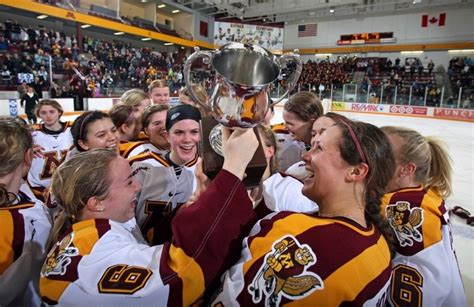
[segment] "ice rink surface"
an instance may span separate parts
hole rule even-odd
[[[394,126],[402,126],[416,130],[425,136],[435,136],[444,141],[450,154],[452,160],[453,174],[453,195],[446,200],[448,210],[457,205],[465,208],[474,214],[474,205],[473,201],[474,193],[474,123],[459,121],[414,117],[370,113],[338,112],[352,119],[368,122],[380,127],[389,125]],[[451,216],[452,230],[455,250],[458,259],[468,301],[468,306],[474,306],[474,227],[468,225],[458,217]],[[272,121],[274,123],[283,122],[281,115],[282,108],[278,106],[275,109],[275,116]]]

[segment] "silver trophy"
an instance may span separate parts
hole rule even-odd
[[[280,102],[296,85],[302,70],[302,63],[297,53],[288,53],[277,57],[263,47],[253,44],[229,43],[214,51],[201,51],[197,47],[195,52],[189,56],[184,67],[184,78],[191,97],[194,101],[199,103],[214,119],[202,119],[201,129],[203,143],[202,150],[205,173],[212,176],[216,175],[222,164],[222,157],[218,158],[210,156],[206,158],[207,146],[213,147],[212,152],[220,152],[221,143],[220,128],[216,127],[216,122],[227,127],[253,128],[263,120],[270,107]],[[200,59],[206,64],[210,64],[215,72],[214,83],[210,91],[210,97],[205,101],[200,100],[193,90],[191,68],[194,62]],[[278,79],[287,82],[287,89],[285,93],[273,101],[270,97],[270,92],[273,85]],[[294,62],[293,73],[285,76],[282,73],[282,66]],[[261,162],[261,157],[254,157],[247,170],[252,166],[252,161],[256,158]],[[263,148],[254,155],[263,154]],[[207,160],[217,160],[215,163]],[[206,168],[207,163],[216,165],[210,165]]]

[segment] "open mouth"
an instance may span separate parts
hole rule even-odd
[[[306,176],[305,177],[304,184],[312,182],[314,177],[314,171],[307,167],[305,167]]]
[[[192,152],[195,147],[195,145],[193,144],[191,145],[183,145],[179,147],[184,153],[192,153]]]
[[[116,151],[117,149],[117,143],[112,143],[114,144],[107,145],[106,148],[111,150]]]

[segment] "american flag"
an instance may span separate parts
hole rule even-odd
[[[305,37],[316,36],[317,34],[317,24],[307,24],[305,25],[298,25],[298,37]]]

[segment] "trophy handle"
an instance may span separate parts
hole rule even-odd
[[[270,106],[271,107],[283,100],[296,85],[298,81],[302,71],[303,65],[297,50],[295,50],[294,53],[287,53],[283,55],[278,59],[277,60],[280,66],[284,63],[286,63],[291,61],[295,61],[297,66],[293,74],[294,77],[292,82],[290,83],[286,92],[281,96],[274,101]]]
[[[193,100],[203,106],[207,111],[212,112],[212,108],[207,104],[207,101],[203,101],[198,98],[194,91],[192,87],[191,76],[191,67],[194,62],[195,61],[203,57],[203,63],[208,64],[212,58],[212,53],[208,51],[199,51],[199,47],[195,47],[195,52],[189,56],[185,63],[183,73],[185,80],[186,85],[188,89],[190,95]]]

